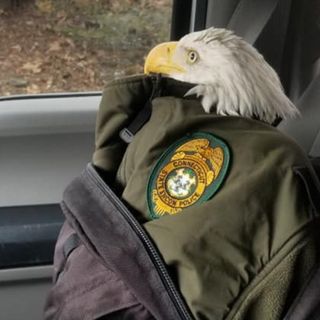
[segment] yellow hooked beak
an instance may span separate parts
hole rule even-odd
[[[159,73],[168,75],[172,73],[181,73],[185,72],[185,69],[172,61],[172,58],[176,50],[177,42],[167,42],[158,45],[151,50],[148,55],[145,62],[144,71],[145,74],[154,73]]]

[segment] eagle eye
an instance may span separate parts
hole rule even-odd
[[[189,50],[191,51],[188,51],[187,56],[187,61],[189,64],[193,64],[198,60],[199,56],[197,52],[198,51],[193,50]]]

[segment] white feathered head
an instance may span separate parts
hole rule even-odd
[[[216,28],[211,28],[206,30],[192,33],[185,36],[178,42],[169,42],[161,44],[152,49],[148,55],[145,64],[145,73],[160,73],[177,80],[197,84],[185,95],[193,95],[202,96],[202,104],[205,111],[210,112],[213,108],[219,115],[227,115],[240,116],[252,118],[256,117],[271,124],[278,116],[284,119],[296,116],[300,112],[285,95],[278,76],[272,68],[253,47],[229,30]]]

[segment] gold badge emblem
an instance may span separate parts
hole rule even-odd
[[[222,182],[224,176],[229,162],[229,150],[225,143],[211,134],[207,133],[196,133],[186,138],[182,139],[167,151],[157,164],[149,180],[148,193],[148,202],[150,213],[154,219],[166,214],[176,214],[184,208],[194,205],[196,203],[206,201],[215,193]]]

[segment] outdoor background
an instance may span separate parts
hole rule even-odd
[[[172,0],[0,0],[0,96],[19,94],[30,94],[51,92],[89,91],[101,90],[109,80],[142,72],[145,56],[154,45],[169,39]]]

